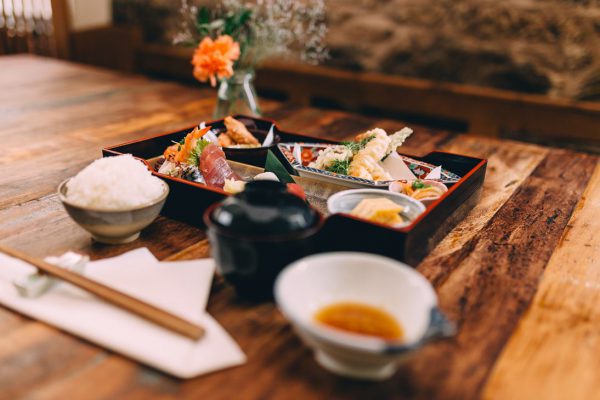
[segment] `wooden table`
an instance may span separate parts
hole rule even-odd
[[[162,398],[277,398],[487,398],[491,399],[590,398],[600,396],[600,167],[596,156],[511,141],[476,137],[418,127],[405,146],[406,153],[422,154],[436,148],[490,159],[481,201],[417,268],[434,284],[443,310],[460,325],[455,339],[429,346],[404,365],[393,379],[379,383],[351,381],[333,376],[319,367],[272,303],[253,305],[236,300],[231,288],[216,277],[207,309],[238,342],[249,358],[245,365],[184,382],[4,308],[0,308],[0,398]],[[160,259],[183,259],[208,256],[209,246],[203,231],[162,217],[142,233],[141,239],[129,245],[105,246],[97,244],[69,219],[54,193],[58,183],[100,156],[101,147],[187,126],[210,117],[215,95],[214,90],[192,88],[31,56],[0,57],[0,241],[40,257],[70,249],[88,253],[95,259],[114,255],[145,245]],[[266,115],[279,121],[283,129],[343,139],[375,126],[391,130],[404,126],[401,122],[309,108],[291,108],[274,101],[262,102]]]

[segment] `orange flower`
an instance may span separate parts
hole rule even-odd
[[[225,78],[230,78],[233,74],[233,62],[239,58],[240,54],[240,48],[238,43],[233,40],[231,36],[227,35],[221,35],[214,41],[209,37],[205,37],[200,43],[195,51],[192,59],[192,63],[194,67],[193,74],[196,79],[202,82],[210,81],[212,86],[216,86],[216,76],[220,79]]]

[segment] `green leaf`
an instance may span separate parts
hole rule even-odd
[[[198,166],[199,164],[200,157],[205,147],[210,143],[209,141],[204,139],[199,139],[201,140],[198,140],[195,147],[191,152],[187,163],[193,165]]]
[[[198,10],[197,17],[197,23],[200,25],[209,23],[209,22],[211,18],[211,13],[208,7],[204,6]]]
[[[344,160],[334,160],[332,164],[325,168],[326,170],[337,174],[348,175],[348,170],[350,165],[350,161],[348,159]]]
[[[247,8],[242,8],[233,13],[229,14],[225,17],[223,27],[223,33],[231,36],[238,40],[237,36],[241,30],[245,28],[247,23],[250,22],[250,18],[252,14],[252,10]]]
[[[355,154],[360,150],[364,148],[371,140],[375,138],[375,135],[373,135],[366,138],[365,138],[358,142],[350,141],[352,142],[342,142],[341,144],[345,146]]]
[[[342,146],[343,145],[349,149],[353,154],[357,152],[361,149],[360,147],[360,143],[354,142],[342,142]]]
[[[280,182],[285,183],[296,183],[285,167],[270,149],[267,154],[264,171],[267,172],[271,172],[276,175]]]

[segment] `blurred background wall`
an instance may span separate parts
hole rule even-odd
[[[600,0],[327,0],[329,33],[328,42],[331,49],[331,59],[325,64],[355,71],[372,71],[405,76],[484,86],[559,97],[587,100],[600,99]],[[137,25],[143,29],[145,39],[152,42],[169,43],[177,26],[180,0],[112,0],[114,20],[118,24]],[[215,3],[196,0],[195,4]],[[92,0],[106,3],[110,0]]]
[[[332,57],[319,67],[274,61],[267,63],[258,70],[256,83],[259,94],[302,105],[340,108],[360,113],[387,115],[413,122],[476,134],[509,137],[600,152],[600,0],[325,0],[327,6],[328,44]],[[179,28],[181,0],[0,0],[0,54],[31,53],[166,79],[175,79],[194,85],[190,61],[193,49],[173,46],[172,40]],[[215,6],[221,0],[190,0],[190,4]]]

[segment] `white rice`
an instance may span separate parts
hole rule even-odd
[[[129,154],[117,156],[102,158],[93,162],[68,181],[66,198],[72,203],[83,207],[106,209],[114,209],[131,208],[150,203],[160,197],[164,192],[164,186],[159,178],[153,176],[146,166]]]

